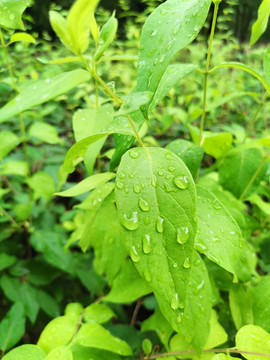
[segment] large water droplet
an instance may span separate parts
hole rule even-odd
[[[122,190],[124,186],[124,184],[120,181],[116,181],[116,185],[117,189]]]
[[[183,265],[183,267],[187,269],[190,268],[191,265],[190,262],[189,258],[187,257],[184,262]]]
[[[130,256],[133,262],[138,262],[140,260],[140,256],[137,251],[135,247],[136,246],[132,246],[130,252]]]
[[[138,151],[136,150],[131,150],[129,151],[129,155],[132,159],[136,159],[139,158],[140,155]]]
[[[142,198],[140,198],[138,202],[139,206],[142,211],[148,212],[150,209],[150,207],[147,201],[146,201]]]
[[[180,189],[184,189],[188,188],[189,184],[187,176],[181,175],[177,177],[174,180],[174,184]]]
[[[125,179],[126,177],[126,176],[125,172],[120,172],[118,176],[120,179]]]
[[[173,310],[177,310],[179,308],[179,304],[178,295],[179,294],[175,293],[171,300],[171,307]]]
[[[156,175],[153,174],[151,183],[153,187],[156,187],[157,183],[157,180]]]
[[[156,226],[156,230],[160,233],[161,233],[165,230],[164,229],[163,225],[164,219],[159,216],[157,220]]]
[[[132,212],[132,214],[131,216],[127,216],[126,213],[121,220],[122,225],[127,229],[132,231],[137,229],[139,224],[138,221],[138,212]]]
[[[164,182],[164,187],[166,192],[171,192],[175,191],[175,187],[174,189],[168,182]]]
[[[139,185],[135,184],[133,187],[133,191],[138,194],[139,193],[141,192]]]
[[[182,245],[183,245],[188,241],[189,237],[189,231],[188,227],[180,227],[182,228],[177,228],[177,242]]]
[[[149,254],[151,251],[151,240],[150,235],[146,234],[143,237],[142,242],[143,240],[143,250],[145,254]]]

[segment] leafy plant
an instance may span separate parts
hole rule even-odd
[[[136,85],[123,94],[99,75],[99,69],[108,62],[128,60],[124,55],[106,56],[117,32],[117,20],[114,13],[100,30],[94,13],[99,1],[76,0],[65,18],[57,11],[50,11],[51,25],[64,46],[73,55],[51,60],[51,64],[69,64],[70,70],[44,79],[29,80],[17,85],[10,61],[4,36],[0,33],[3,50],[13,89],[18,94],[0,109],[0,123],[11,124],[11,119],[19,115],[21,135],[17,136],[7,129],[2,136],[0,175],[5,184],[0,195],[7,198],[13,192],[14,208],[2,205],[3,221],[10,223],[1,236],[1,270],[8,270],[2,274],[0,284],[5,295],[14,304],[0,324],[0,345],[4,360],[23,359],[78,359],[152,359],[163,357],[172,360],[179,358],[226,358],[232,352],[252,360],[256,354],[261,360],[269,355],[270,324],[268,320],[269,266],[267,257],[257,254],[260,248],[269,247],[269,137],[268,133],[253,136],[253,131],[261,109],[265,106],[270,92],[269,73],[269,51],[264,58],[264,74],[240,62],[222,61],[211,68],[211,57],[220,0],[168,0],[157,7],[147,19],[142,30]],[[186,139],[175,139],[161,147],[155,139],[145,135],[151,126],[151,112],[166,101],[166,95],[195,71],[202,77],[202,106],[190,112],[182,122]],[[63,161],[62,140],[54,126],[41,121],[25,125],[25,112],[67,93],[79,84],[87,101],[74,111],[72,123],[76,143],[68,150]],[[244,134],[214,123],[207,127],[209,114],[228,101],[248,95],[258,107]],[[210,104],[209,85],[214,72],[242,70],[256,80],[257,91],[239,91]],[[196,64],[171,63],[172,59],[195,39],[204,25],[212,4],[214,10],[204,70]],[[34,325],[40,308],[53,319],[43,329],[36,345],[22,345],[5,354],[24,334],[26,317]],[[33,167],[35,157],[31,145],[33,139],[58,147],[62,165]],[[21,16],[28,3],[6,0],[9,17],[0,23],[5,29],[23,28]],[[7,242],[12,235],[23,253],[25,247],[34,254],[19,262]],[[10,42],[32,40],[29,34],[11,35]],[[129,325],[125,310],[137,301]],[[88,100],[89,81],[95,93],[94,105]],[[73,198],[66,213],[63,197]],[[141,321],[136,318],[142,305],[146,314]],[[10,155],[22,142],[24,151]],[[65,182],[78,173],[81,181]],[[77,295],[69,302],[71,285]],[[60,302],[65,306],[64,315],[60,316]],[[92,295],[83,296],[85,287]],[[112,134],[116,147],[111,147]],[[73,68],[78,62],[82,68]]]

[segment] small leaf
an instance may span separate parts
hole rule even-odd
[[[1,131],[0,136],[0,160],[2,160],[6,155],[20,144],[20,140],[13,132],[9,131]]]
[[[17,175],[25,177],[27,176],[29,171],[28,166],[28,165],[25,161],[21,161],[17,160],[19,161],[9,161],[1,165],[0,166],[0,174],[9,176],[10,175]]]
[[[34,198],[37,199],[43,197],[48,200],[52,197],[55,191],[55,185],[53,180],[51,176],[46,173],[42,171],[38,171],[40,172],[37,172],[28,179],[27,178],[27,183],[29,186],[34,192]]]
[[[90,76],[88,72],[84,70],[76,70],[64,73],[63,73],[52,78],[53,79],[40,80],[33,82],[29,85],[17,96],[3,107],[0,110],[0,123],[5,121],[14,116],[43,103],[47,102],[52,99],[67,92],[81,83],[89,80]]]
[[[35,345],[22,345],[12,350],[7,354],[4,356],[2,360],[45,360],[46,356],[46,353],[39,347]]]
[[[98,41],[98,46],[94,55],[94,60],[97,61],[101,58],[103,54],[115,38],[118,26],[118,22],[116,18],[114,13],[110,18],[104,25],[101,30],[100,35]]]
[[[83,324],[80,329],[77,335],[77,343],[81,344],[81,345],[95,348],[102,349],[124,356],[132,355],[132,351],[129,345],[124,341],[111,335],[110,332],[100,325],[96,323],[89,323],[87,324]]]
[[[266,30],[270,14],[270,1],[268,0],[263,0],[260,5],[259,9],[258,10],[258,17],[256,21],[253,25],[252,28],[252,32],[250,40],[250,46],[254,45]]]
[[[1,1],[0,4],[0,12],[1,16],[0,21],[0,25],[1,25],[8,28],[15,29],[19,29],[23,30],[24,26],[22,20],[22,15],[26,8],[30,5],[29,1],[25,0],[7,0],[5,1]]]
[[[54,11],[50,11],[49,13],[49,17],[51,25],[53,29],[61,41],[66,47],[72,51],[73,51],[73,46],[70,34],[69,34],[67,22],[65,18],[58,12]]]
[[[81,181],[81,182],[67,190],[62,192],[58,192],[54,194],[56,195],[66,197],[71,197],[80,195],[90,191],[96,188],[96,187],[109,181],[116,176],[115,175],[114,173],[106,172],[107,173],[96,174],[89,177]]]
[[[80,54],[84,53],[87,49],[89,44],[90,26],[91,20],[95,11],[95,9],[99,1],[100,0],[76,0],[69,12],[67,18],[68,29],[71,39],[73,45],[72,48],[76,54]]]
[[[42,141],[49,144],[55,144],[62,143],[62,141],[58,136],[57,131],[55,127],[49,124],[41,122],[36,122],[30,127],[29,131],[28,136],[37,138]]]
[[[102,324],[108,322],[111,318],[116,317],[115,313],[107,306],[103,304],[94,303],[89,306],[85,308],[84,315],[84,320],[87,322],[96,322],[100,324]]]
[[[9,44],[16,42],[22,42],[35,43],[36,41],[32,35],[25,33],[16,33],[11,36]]]
[[[25,329],[25,322],[24,309],[22,303],[15,303],[4,318],[0,323],[0,349],[4,352],[16,344],[20,340],[24,333]]]
[[[245,358],[249,360],[266,360],[269,358],[265,356],[247,354],[243,352],[251,352],[263,354],[270,354],[270,334],[258,326],[252,325],[246,325],[239,330],[236,335],[236,346],[240,351],[240,354],[242,349],[243,353],[241,355]]]

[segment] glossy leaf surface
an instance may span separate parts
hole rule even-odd
[[[270,354],[270,334],[258,326],[252,325],[246,325],[239,330],[236,335],[236,345],[238,349],[248,352],[252,352],[260,354]],[[269,357],[257,355],[248,354],[243,352],[242,355],[245,358],[249,360],[265,360]]]
[[[0,12],[1,16],[0,21],[0,25],[12,29],[19,29],[23,30],[24,26],[22,20],[22,15],[26,8],[31,3],[27,0],[7,0],[5,1],[1,1],[0,4]]]
[[[270,1],[268,0],[263,0],[258,10],[258,17],[256,21],[253,25],[252,28],[252,32],[250,40],[250,46],[254,45],[265,31],[267,28],[267,26],[270,14]]]
[[[118,26],[118,20],[116,19],[114,13],[110,18],[104,25],[101,30],[98,42],[98,46],[94,55],[94,61],[98,61],[114,39],[115,38]]]
[[[45,360],[46,356],[46,354],[43,349],[35,345],[22,345],[12,350],[7,354],[3,357],[3,360]]]

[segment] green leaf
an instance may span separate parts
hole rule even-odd
[[[263,155],[260,149],[254,147],[248,146],[241,146],[231,151],[230,151],[220,164],[219,169],[219,181],[223,188],[230,191],[238,198],[244,195],[245,199],[254,192],[264,176],[266,170],[266,166],[263,166],[250,186],[249,185],[252,179],[255,174],[259,169],[263,161]]]
[[[69,34],[67,22],[65,18],[58,12],[54,11],[50,11],[49,13],[49,17],[51,25],[54,31],[57,35],[61,41],[69,50],[73,51],[73,46],[70,34]]]
[[[268,300],[270,295],[270,277],[268,276],[263,276],[257,286],[255,287],[250,288],[253,300],[253,306],[254,324],[259,326],[263,328],[267,331],[270,332],[270,305]]]
[[[60,315],[59,306],[56,300],[50,295],[44,291],[40,289],[37,292],[37,300],[40,305],[41,309],[52,318],[57,317]]]
[[[90,323],[86,324],[83,324],[80,329],[77,335],[77,343],[81,344],[81,345],[95,348],[99,349],[103,349],[124,356],[132,355],[132,351],[129,345],[124,341],[111,335],[109,331],[104,328],[104,327],[97,323]]]
[[[47,102],[52,99],[67,92],[80,84],[89,80],[90,76],[88,72],[84,70],[76,70],[60,74],[50,79],[42,80],[38,80],[25,87],[20,94],[0,109],[0,123],[5,121],[14,116],[43,103]]]
[[[117,115],[121,116],[132,113],[138,110],[143,105],[148,104],[152,97],[152,92],[146,91],[142,92],[133,92],[128,95],[122,97],[123,101],[124,101]]]
[[[70,173],[74,171],[75,169],[74,165],[77,159],[84,156],[90,145],[91,145],[97,141],[114,133],[127,134],[132,136],[134,135],[130,132],[125,130],[116,129],[109,132],[105,132],[90,136],[85,138],[73,145],[66,155],[66,157],[63,165],[66,172]]]
[[[252,31],[250,41],[250,46],[254,45],[265,31],[267,28],[267,26],[270,14],[270,0],[263,0],[258,10],[258,17],[256,21],[253,25],[252,27]]]
[[[246,325],[239,330],[236,335],[236,347],[241,351],[251,352],[263,354],[270,354],[270,334],[258,326],[252,325]],[[269,357],[264,356],[242,353],[241,355],[245,358],[249,360],[267,360]]]
[[[0,271],[1,271],[13,265],[17,260],[18,259],[14,256],[11,256],[3,252],[0,255]]]
[[[65,346],[61,346],[54,349],[47,355],[46,360],[73,360],[73,356],[72,352],[70,348]]]
[[[263,201],[261,197],[258,195],[254,193],[248,197],[247,200],[252,204],[254,204],[267,215],[270,216],[270,204],[267,202]]]
[[[192,64],[172,64],[174,65],[169,65],[165,71],[159,83],[155,93],[151,102],[149,106],[149,111],[151,111],[167,94],[172,88],[174,88],[181,79],[189,74],[197,68],[197,66]]]
[[[264,70],[264,74],[265,78],[269,84],[270,82],[270,48],[269,46],[264,57],[264,65],[263,63]]]
[[[57,131],[55,127],[49,124],[41,122],[35,122],[30,128],[28,134],[29,137],[33,137],[37,138],[42,141],[49,144],[55,144],[62,143],[62,141],[58,136]]]
[[[166,319],[165,319],[160,310],[158,306],[155,310],[154,314],[149,317],[148,319],[144,320],[141,327],[141,331],[145,332],[146,331],[155,331],[158,335],[162,343],[166,346],[168,346],[168,343],[171,336],[174,331],[173,329]]]
[[[37,172],[28,179],[27,178],[27,183],[32,190],[34,191],[34,199],[38,199],[42,197],[43,197],[48,200],[52,197],[55,191],[55,185],[53,180],[51,176],[46,173],[42,171],[38,171],[40,172]]]
[[[142,31],[141,38],[141,46],[138,67],[138,82],[137,91],[150,91],[155,93],[170,61],[175,54],[195,39],[204,24],[211,4],[211,0],[207,0],[202,3],[196,0],[180,1],[176,0],[166,1],[156,8],[153,12],[147,19]]]
[[[116,200],[118,212],[124,243],[140,275],[144,278],[165,303],[170,305],[177,319],[181,313],[180,307],[185,306],[186,294],[190,275],[190,271],[193,255],[194,239],[196,228],[196,189],[191,175],[183,162],[178,156],[167,150],[160,148],[135,148],[128,151],[123,157],[118,172],[116,182]]]
[[[236,329],[238,330],[245,325],[253,324],[252,300],[250,293],[246,291],[242,285],[234,285],[229,291],[229,300],[230,308],[232,316]]]
[[[198,169],[199,169],[203,156],[204,152],[202,147],[198,146],[191,142],[182,139],[178,139],[171,142],[166,146],[167,149],[173,152],[179,156],[184,162],[188,168],[194,178],[196,177]]]
[[[214,67],[211,71],[211,73],[218,69],[226,67],[228,67],[242,70],[246,72],[247,72],[253,76],[258,79],[265,88],[265,89],[268,93],[270,96],[270,85],[261,75],[251,68],[247,66],[244,64],[236,62],[224,62]]]
[[[30,5],[29,1],[25,0],[8,0],[4,1],[0,1],[0,12],[1,13],[0,24],[1,25],[8,28],[15,29],[19,29],[23,30],[24,26],[22,20],[22,15],[26,8]]]
[[[23,335],[25,331],[25,322],[24,309],[22,303],[15,303],[4,318],[0,323],[0,349],[4,352],[16,344],[20,340]]]
[[[4,356],[2,360],[45,360],[46,356],[45,352],[42,349],[35,345],[22,345],[10,351],[9,353]]]
[[[94,303],[89,306],[85,308],[84,315],[84,320],[87,322],[96,322],[100,324],[106,323],[107,322],[114,317],[116,317],[115,313],[107,306],[103,304]]]
[[[0,160],[1,160],[11,151],[19,145],[20,141],[20,140],[13,132],[9,131],[1,131],[0,136]]]
[[[36,41],[32,35],[25,33],[15,33],[11,36],[9,44],[16,42],[22,42],[35,43]]]
[[[119,360],[121,359],[117,354],[110,352],[98,349],[92,348],[88,348],[84,346],[82,346],[78,344],[74,344],[71,349],[72,349],[73,356],[73,360],[90,360],[88,359],[97,360]]]
[[[121,266],[119,273],[116,275],[112,281],[111,291],[109,293],[103,300],[114,303],[118,303],[123,304],[130,303],[152,292],[152,290],[148,284],[144,279],[140,277],[130,260],[126,260]]]
[[[176,331],[183,335],[185,341],[192,345],[197,352],[201,351],[205,345],[209,332],[210,327],[209,323],[211,315],[212,305],[212,291],[206,267],[200,256],[195,251],[193,255],[190,278],[187,291],[185,304],[183,309],[182,304],[181,304],[179,317],[175,318],[173,310],[171,306],[163,300],[155,293],[157,299],[161,310],[163,314],[171,324]]]
[[[90,36],[90,24],[99,0],[76,0],[69,12],[67,17],[67,21],[68,29],[73,46],[72,47],[74,52],[79,55],[83,53],[87,50],[89,44]]]
[[[248,269],[243,256],[243,241],[241,231],[239,227],[228,210],[223,205],[214,194],[204,187],[197,186],[198,200],[198,229],[195,241],[195,246],[196,250],[204,254],[212,261],[221,266],[228,271],[238,276],[240,279],[245,280],[251,276]]]
[[[75,138],[77,142],[85,138],[98,133],[109,123],[113,121],[114,110],[111,104],[107,104],[95,110],[93,109],[81,109],[76,112],[73,117],[73,127]],[[90,145],[84,156],[84,161],[89,174],[92,174],[96,159],[103,145],[106,140],[106,137],[103,138],[94,143]]]
[[[71,197],[80,195],[90,191],[96,188],[96,187],[109,181],[115,177],[115,173],[105,172],[107,173],[102,173],[93,175],[81,181],[81,182],[67,190],[62,192],[58,192],[54,194],[56,195],[66,197]]]
[[[101,30],[100,35],[98,41],[98,46],[94,55],[94,60],[97,61],[101,58],[103,54],[112,42],[114,39],[116,35],[118,26],[118,22],[116,18],[114,12],[113,14],[110,18],[104,25]]]
[[[38,341],[37,344],[40,347],[47,353],[58,347],[63,346],[69,343],[73,336],[76,330],[78,321],[76,319],[66,316],[61,316],[49,322],[42,332]]]
[[[1,165],[0,166],[0,174],[3,175],[17,175],[25,177],[27,176],[29,170],[28,168],[28,164],[24,161],[9,161]]]

